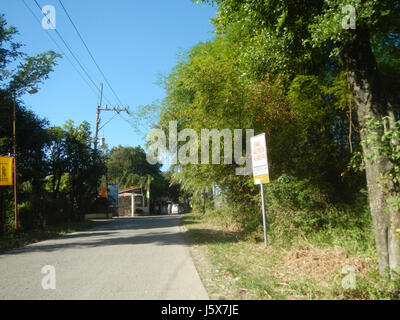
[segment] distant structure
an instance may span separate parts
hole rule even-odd
[[[151,199],[149,190],[145,187],[135,186],[131,186],[131,187],[119,190],[118,197],[118,217],[125,217],[144,216],[153,215],[164,215],[184,213],[191,211],[191,207],[187,204],[182,204],[177,201],[174,201],[167,196],[163,196]],[[174,205],[179,207],[178,212],[174,212],[173,207]]]
[[[119,190],[118,197],[119,199],[118,216],[143,216],[150,215],[150,195],[146,187],[135,187],[134,186]]]

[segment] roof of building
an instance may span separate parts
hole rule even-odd
[[[127,188],[121,189],[119,189],[118,193],[120,194],[134,191],[135,190],[141,190],[140,186],[132,186]]]
[[[120,193],[119,192],[118,197],[131,197],[133,193],[134,196],[143,196],[143,194],[134,193],[130,192],[126,192],[124,193]]]

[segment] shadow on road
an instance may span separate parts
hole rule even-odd
[[[181,220],[181,216],[158,216],[154,217],[145,217],[119,218],[109,223],[90,230],[66,235],[58,238],[41,242],[31,245],[5,252],[0,255],[12,255],[24,253],[39,252],[50,252],[58,250],[93,248],[107,246],[132,246],[144,244],[153,244],[162,246],[167,245],[187,245],[187,239],[193,239],[198,244],[214,242],[218,241],[219,243],[235,241],[235,237],[225,233],[221,234],[217,231],[209,229],[204,229],[190,232],[190,237],[187,236],[188,231],[182,232],[173,227],[179,227]],[[192,222],[185,221],[185,225]]]

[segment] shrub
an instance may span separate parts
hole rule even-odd
[[[295,241],[309,240],[319,245],[339,245],[352,252],[365,252],[374,248],[374,240],[371,219],[368,207],[366,190],[361,190],[352,204],[336,203],[329,202],[329,197],[309,180],[300,180],[286,175],[282,176],[264,187],[267,224],[268,241],[276,245],[289,246]],[[245,204],[240,202],[228,201],[222,206],[217,209],[207,211],[207,215],[215,219],[216,215],[220,217],[217,222],[221,222],[225,225],[240,225],[239,229],[247,237],[259,241],[263,241],[263,232],[260,195],[256,194]]]

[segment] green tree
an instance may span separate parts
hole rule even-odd
[[[52,51],[50,51],[29,57],[21,51],[22,45],[12,40],[17,33],[16,27],[8,27],[4,16],[0,13],[0,151],[2,155],[12,154],[13,112],[15,107],[16,112],[17,163],[17,174],[19,201],[22,205],[21,218],[21,223],[25,224],[25,228],[44,224],[45,216],[43,208],[43,188],[44,180],[47,174],[47,168],[45,160],[45,146],[48,140],[46,131],[47,121],[40,118],[23,106],[20,96],[31,87],[36,87],[46,79],[53,70],[57,60],[60,56]],[[8,204],[12,201],[12,194],[8,188],[1,188],[1,216],[0,221],[1,231],[8,230],[7,223],[7,218],[10,207]]]
[[[181,60],[164,82],[167,96],[162,105],[159,126],[168,135],[170,121],[176,120],[179,131],[185,128],[194,129],[200,139],[201,129],[241,129],[254,128],[255,133],[266,132],[267,136],[269,164],[272,178],[276,178],[284,173],[296,176],[302,179],[308,179],[330,195],[332,200],[352,201],[363,182],[360,174],[346,171],[351,154],[350,148],[356,149],[359,145],[359,137],[356,131],[349,138],[348,131],[350,124],[348,113],[348,102],[349,90],[343,78],[339,73],[333,80],[323,76],[311,76],[298,75],[292,79],[280,74],[275,75],[269,74],[256,78],[242,58],[242,51],[236,41],[236,36],[229,35],[193,47]],[[180,184],[183,189],[191,192],[200,204],[205,196],[216,184],[232,204],[249,202],[249,196],[258,192],[250,178],[236,175],[236,164],[230,165],[223,164],[224,142],[221,138],[221,165],[199,164],[178,165],[172,176],[172,181]],[[242,153],[245,154],[245,144],[243,140]],[[202,150],[199,144],[199,156]],[[207,158],[211,159],[211,150]]]
[[[65,168],[68,160],[66,156],[65,131],[60,127],[52,127],[47,130],[48,131],[49,139],[46,147],[48,156],[47,160],[50,168],[51,191],[53,195],[54,199],[57,199],[60,189],[61,181],[62,177],[65,172]]]
[[[68,211],[70,220],[82,220],[93,204],[97,196],[98,189],[100,184],[101,178],[105,173],[105,162],[100,152],[91,148],[91,136],[90,125],[85,121],[76,127],[73,121],[69,119],[63,127],[65,137],[64,148],[66,162],[65,171],[68,175],[67,189],[69,210]]]
[[[160,174],[160,164],[152,165],[147,162],[145,151],[140,147],[127,147],[119,146],[111,149],[108,158],[107,164],[108,172],[107,170],[109,182],[118,184],[122,187],[126,187],[134,185],[144,185],[147,181],[147,175],[155,176]]]
[[[348,84],[351,90],[359,123],[364,128],[366,117],[380,122],[384,118],[389,119],[385,127],[375,128],[372,134],[382,136],[394,126],[396,110],[398,106],[391,104],[396,99],[391,99],[392,94],[386,90],[378,64],[376,56],[385,44],[391,48],[384,53],[397,52],[400,36],[400,6],[398,2],[373,0],[361,1],[328,0],[290,1],[217,0],[209,2],[218,4],[218,14],[215,22],[219,33],[223,35],[233,29],[240,30],[247,42],[253,44],[243,49],[249,61],[263,70],[280,71],[284,70],[293,73],[319,74],[330,72],[336,68],[346,71]],[[394,195],[384,191],[383,185],[377,181],[384,172],[393,169],[393,165],[384,154],[373,160],[367,156],[374,153],[369,144],[363,144],[363,150],[371,213],[373,220],[380,273],[383,274],[388,267],[394,271],[400,263],[400,241],[395,234],[400,225],[400,216],[398,211],[390,209],[387,213],[387,200]],[[342,12],[342,8],[350,4],[356,9],[356,29],[343,29],[342,20],[346,18],[346,12]],[[361,140],[365,141],[369,131],[364,129],[361,133]],[[375,142],[380,145],[380,138]],[[269,59],[259,59],[267,56]]]
[[[14,99],[24,93],[30,88],[34,88],[48,78],[50,73],[53,71],[57,60],[61,55],[53,51],[49,51],[32,56],[28,56],[24,53],[20,51],[22,44],[13,41],[13,38],[18,32],[15,27],[7,27],[7,24],[3,14],[0,14],[0,83],[2,90],[6,90]],[[17,63],[17,68],[12,67],[12,63]]]

